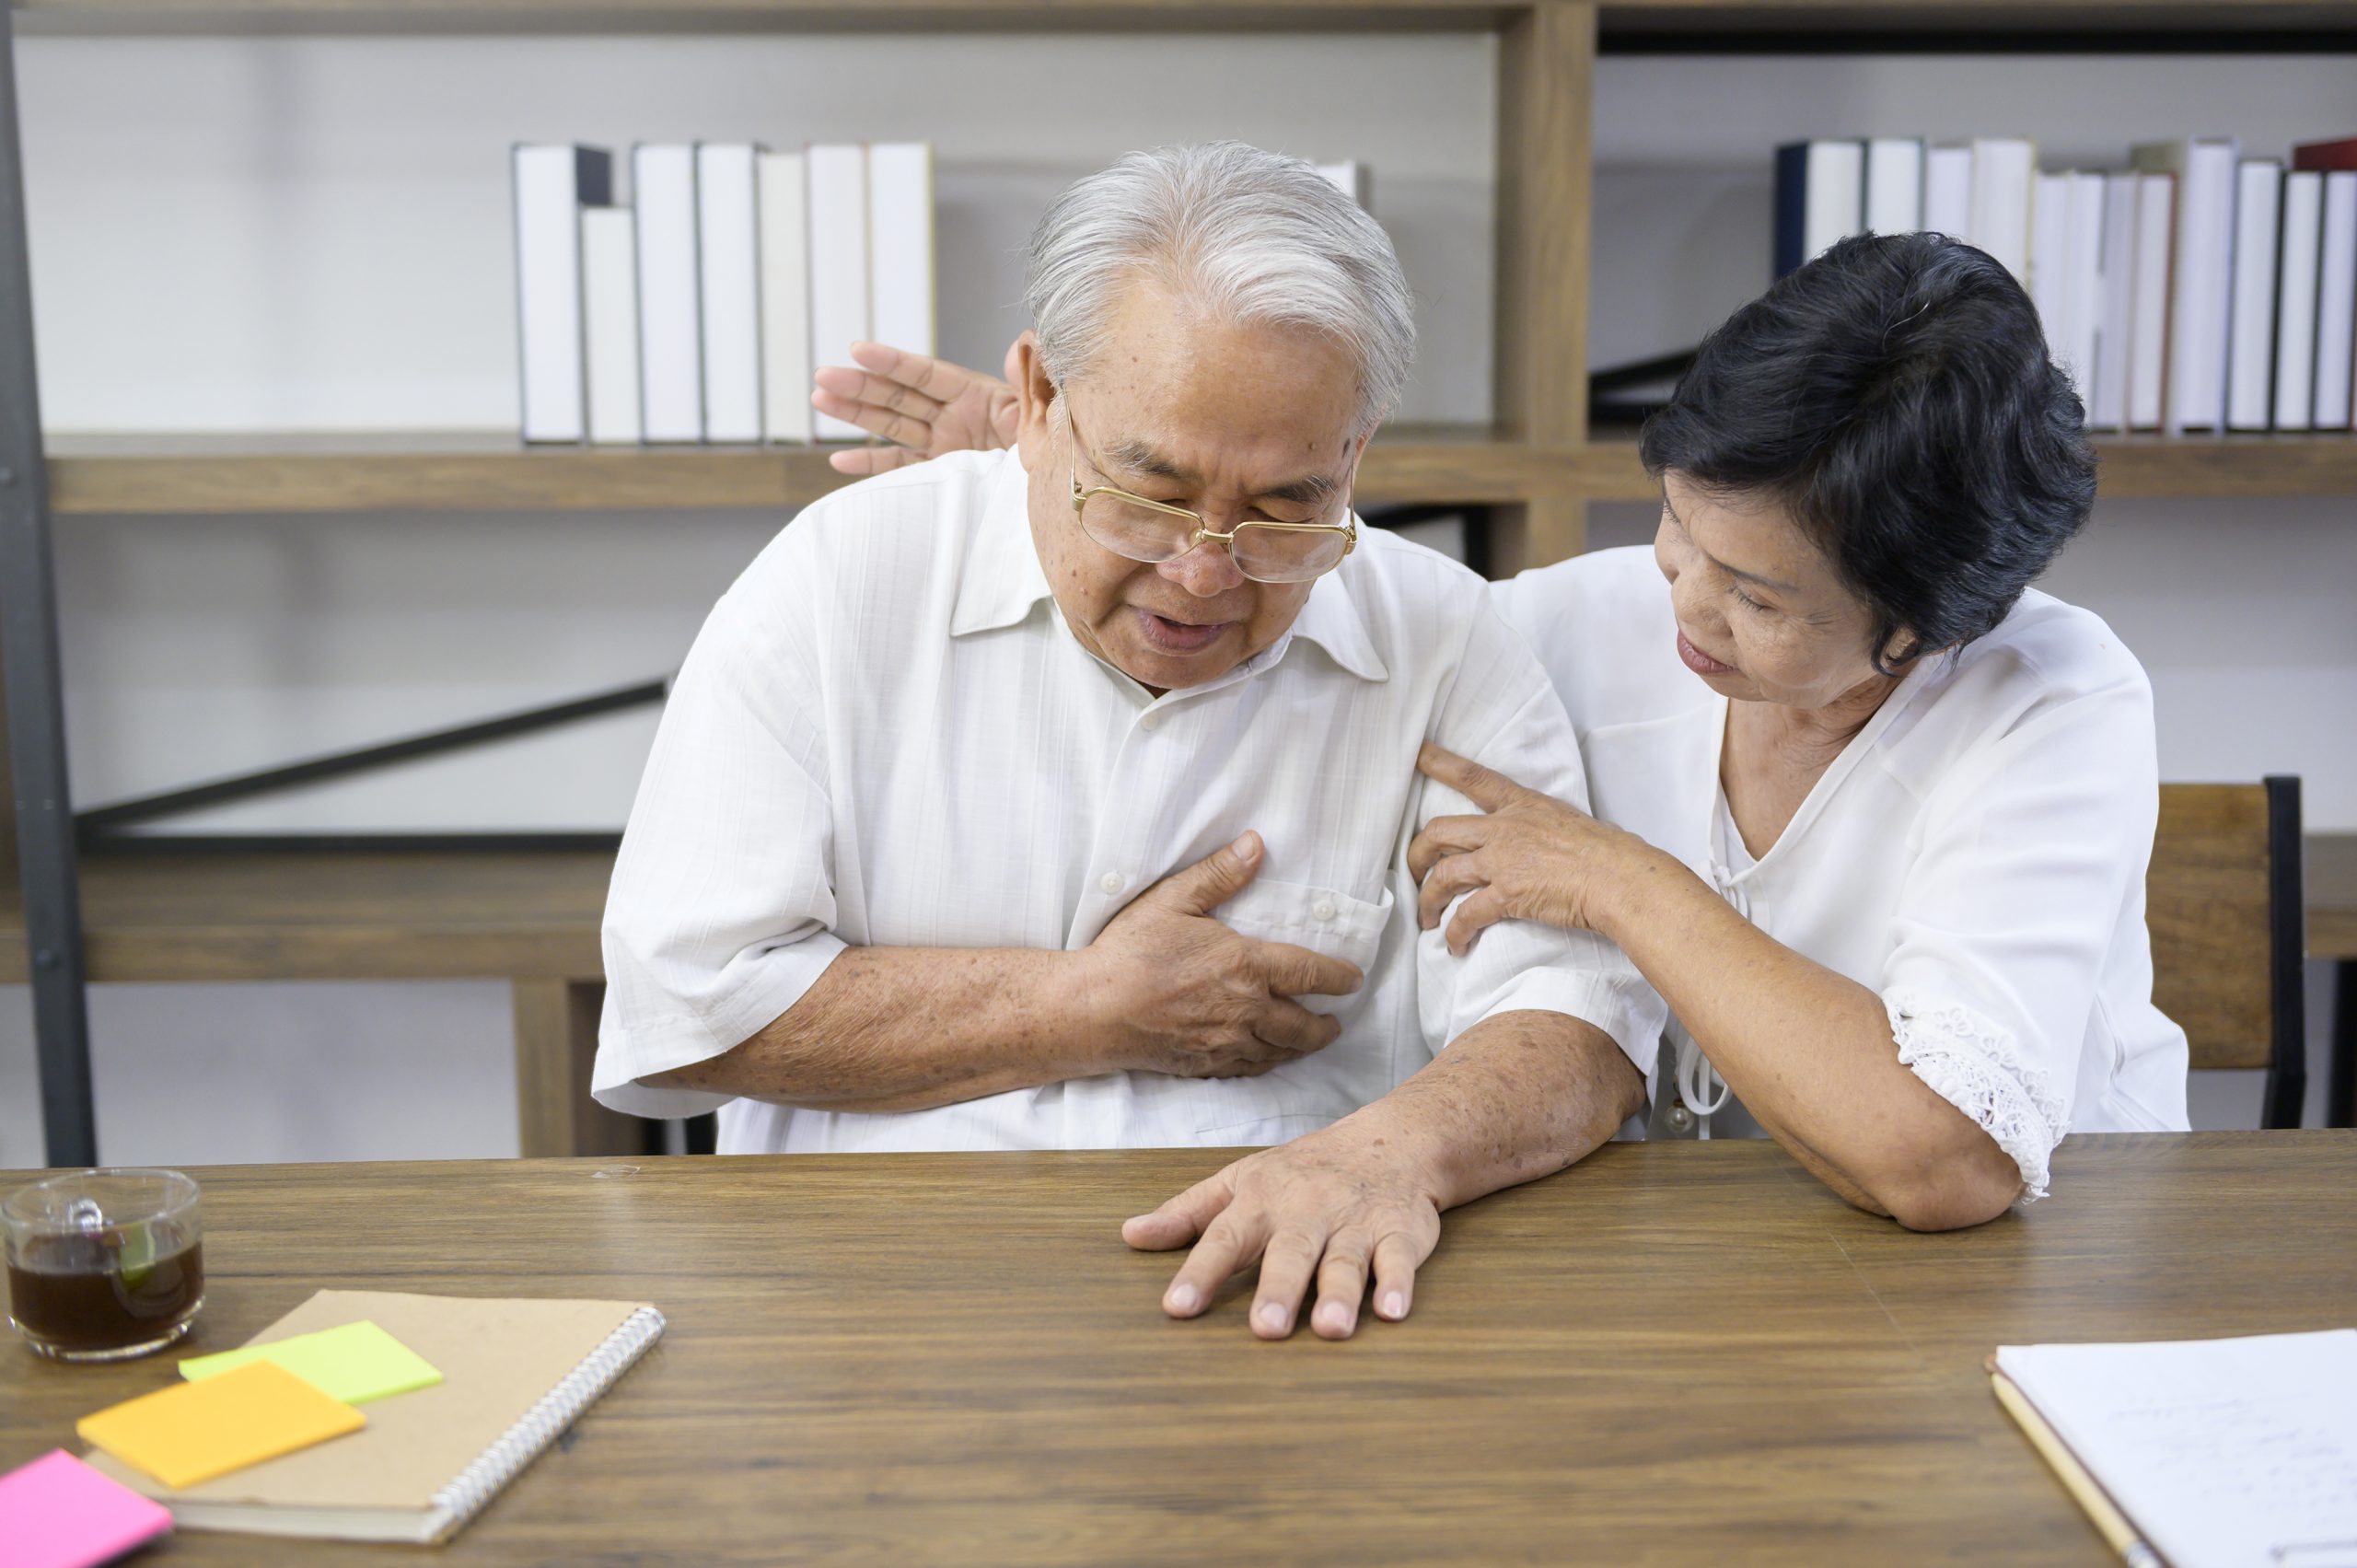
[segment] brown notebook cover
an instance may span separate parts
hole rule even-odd
[[[98,1452],[87,1457],[95,1469],[170,1507],[181,1527],[342,1539],[434,1540],[447,1539],[603,1392],[662,1331],[662,1315],[644,1304],[610,1301],[451,1297],[322,1290],[251,1341],[261,1343],[365,1319],[373,1321],[442,1371],[442,1384],[371,1403],[363,1431],[185,1489],[168,1489]]]

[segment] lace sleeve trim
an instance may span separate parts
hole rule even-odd
[[[1884,998],[1900,1063],[1984,1130],[2017,1165],[2025,1186],[2019,1202],[2028,1203],[2048,1194],[2050,1153],[2067,1130],[2067,1109],[2045,1071],[2022,1060],[2014,1032],[1967,1007],[1904,986],[1887,993]]]

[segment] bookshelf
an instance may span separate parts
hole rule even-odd
[[[522,448],[510,435],[456,433],[43,436],[6,406],[30,406],[23,215],[11,89],[0,147],[0,605],[8,624],[6,686],[20,795],[34,797],[24,843],[0,826],[0,876],[24,869],[24,895],[0,903],[0,978],[34,981],[52,1159],[87,1158],[89,1069],[79,998],[84,980],[507,978],[516,985],[517,1073],[526,1086],[579,1086],[594,1042],[598,911],[610,856],[576,850],[529,854],[439,848],[406,855],[231,853],[93,857],[76,879],[65,797],[47,528],[90,516],[326,515],[429,511],[580,512],[587,509],[792,508],[842,483],[819,449],[782,447]],[[1368,453],[1358,494],[1366,504],[1480,504],[1492,508],[1491,560],[1500,571],[1562,558],[1583,548],[1589,504],[1652,498],[1628,432],[1590,433],[1586,405],[1593,75],[1599,52],[1653,51],[2357,49],[2357,9],[2339,0],[1819,0],[1794,5],[1709,0],[1289,0],[1262,5],[1132,0],[17,0],[6,17],[15,34],[114,37],[1090,30],[1485,33],[1494,37],[1497,99],[1493,424],[1387,429]],[[2357,496],[2357,439],[2345,436],[2102,440],[2106,496]],[[603,1147],[619,1134],[575,1094],[523,1094],[527,1154]]]

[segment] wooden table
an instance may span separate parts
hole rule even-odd
[[[649,1299],[671,1322],[657,1348],[437,1560],[459,1563],[1505,1562],[2105,1563],[2105,1548],[1993,1402],[1981,1362],[1997,1343],[2314,1330],[2357,1322],[2357,1132],[2074,1137],[2057,1155],[2054,1200],[1965,1234],[1918,1237],[1846,1209],[1768,1143],[1614,1144],[1575,1170],[1453,1214],[1407,1325],[1372,1323],[1352,1342],[1253,1341],[1237,1295],[1194,1324],[1167,1321],[1156,1306],[1171,1260],[1125,1250],[1116,1225],[1222,1162],[1219,1151],[224,1167],[203,1171],[211,1296],[193,1347],[235,1346],[320,1286]],[[166,1381],[168,1363],[66,1369],[0,1345],[0,1469],[69,1441],[74,1417]],[[187,1533],[153,1554],[159,1562],[385,1565],[398,1550]]]

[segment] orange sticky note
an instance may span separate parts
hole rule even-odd
[[[361,1428],[366,1423],[362,1413],[273,1363],[259,1361],[203,1381],[182,1383],[81,1418],[75,1431],[85,1440],[173,1488],[184,1488]]]

